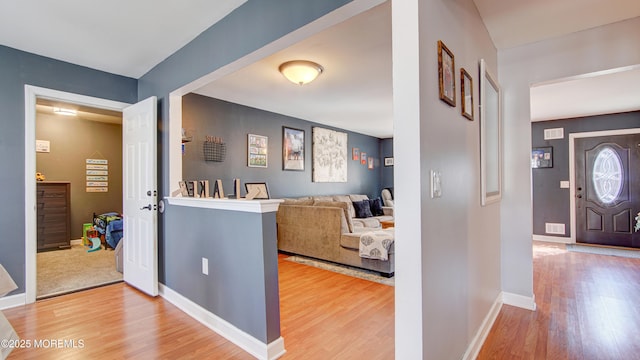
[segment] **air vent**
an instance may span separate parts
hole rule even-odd
[[[563,139],[564,137],[564,129],[562,128],[554,128],[550,129],[545,129],[544,132],[544,140]]]
[[[565,224],[559,223],[545,223],[545,232],[548,234],[554,234],[565,235]]]

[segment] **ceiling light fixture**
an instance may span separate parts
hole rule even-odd
[[[290,81],[295,84],[302,85],[309,83],[316,79],[324,70],[322,66],[314,62],[303,60],[296,60],[290,61],[284,63],[279,66],[279,71]]]
[[[77,110],[63,108],[55,107],[53,109],[54,114],[68,116],[77,116]]]

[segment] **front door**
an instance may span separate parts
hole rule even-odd
[[[157,253],[157,144],[157,136],[156,97],[152,97],[124,109],[123,114],[123,208],[124,227],[123,232],[123,265],[124,281],[131,285],[152,296],[158,296]]]
[[[576,242],[583,243],[640,248],[640,234],[634,231],[635,217],[640,209],[640,134],[606,136],[586,138],[576,138],[575,143],[575,166],[576,182],[575,186],[576,206]]]

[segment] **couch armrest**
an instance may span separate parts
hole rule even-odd
[[[391,207],[384,206],[382,207],[384,215],[393,216],[394,216],[394,209],[395,208]]]
[[[342,208],[334,207],[312,206],[280,205],[276,216],[278,244],[278,250],[324,259],[337,257],[340,247],[339,243],[341,235],[341,220],[344,215]]]

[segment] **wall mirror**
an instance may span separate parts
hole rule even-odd
[[[481,204],[483,206],[500,201],[501,197],[502,175],[502,110],[501,89],[496,79],[488,70],[485,62],[482,58],[480,62],[480,141],[481,169]]]

